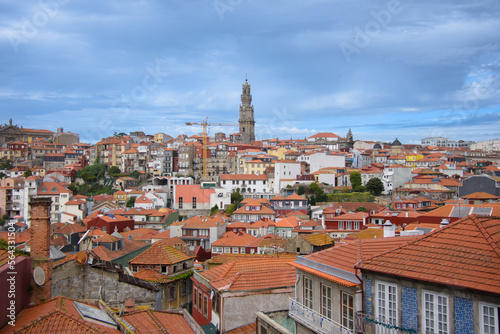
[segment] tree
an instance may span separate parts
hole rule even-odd
[[[108,171],[109,174],[112,175],[116,175],[121,173],[120,169],[116,166],[111,166]]]
[[[0,173],[0,180],[6,177],[8,176],[4,173],[2,172],[1,172]]]
[[[380,196],[384,190],[384,186],[382,182],[379,178],[373,178],[369,180],[366,185],[366,189],[373,195],[376,196]]]
[[[362,186],[361,174],[358,172],[352,172],[350,175],[350,180],[353,192],[363,192],[366,190],[365,187]]]
[[[231,193],[231,203],[238,207],[241,201],[243,201],[243,195],[240,193],[239,188]]]
[[[13,166],[11,160],[6,160],[6,161],[0,164],[0,169],[3,170],[8,170],[13,168]]]
[[[135,196],[132,196],[128,198],[126,203],[126,207],[130,208],[133,207],[134,207],[135,202],[136,198]]]
[[[305,192],[305,187],[302,185],[300,185],[297,190],[297,194],[300,195],[304,194]]]
[[[354,211],[357,212],[369,212],[369,210],[365,207],[361,206],[359,207]]]
[[[24,175],[25,178],[27,178],[31,176],[32,176],[32,171],[28,169],[28,170],[25,171],[23,175]]]
[[[135,170],[137,171],[134,171],[129,174],[131,178],[132,177],[138,179],[139,179],[140,175],[141,175],[139,171]]]
[[[210,212],[210,216],[211,216],[219,211],[218,205],[216,205],[212,207]]]
[[[231,215],[232,215],[232,214],[236,209],[235,205],[234,204],[230,204],[226,210],[226,214]]]

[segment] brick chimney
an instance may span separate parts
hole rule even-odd
[[[51,298],[52,286],[51,287],[52,271],[52,261],[50,258],[50,237],[51,233],[50,212],[52,202],[50,198],[32,198],[29,204],[31,211],[30,247],[31,250],[30,254],[32,259],[32,273],[38,267],[42,269],[45,278],[37,282],[32,278],[32,286],[34,287],[31,298],[31,303],[38,303]],[[36,275],[39,278],[44,276],[42,275]],[[39,269],[36,271],[40,274]]]

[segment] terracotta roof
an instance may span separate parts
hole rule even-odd
[[[133,259],[129,261],[130,265],[134,265],[151,264],[155,265],[162,264],[173,264],[194,258],[193,256],[188,256],[183,252],[173,247],[166,244],[161,241],[159,241],[152,244],[151,247]]]
[[[87,229],[84,227],[78,224],[66,224],[66,225],[54,231],[54,234],[67,234],[78,233],[82,233],[86,232]]]
[[[476,192],[468,195],[462,196],[462,198],[467,199],[481,199],[485,200],[492,199],[500,199],[500,197],[498,196],[492,195],[488,193],[484,192]]]
[[[387,238],[365,239],[358,239],[346,244],[339,244],[334,247],[305,256],[309,260],[321,263],[331,267],[337,268],[348,272],[355,273],[354,265],[361,260],[370,258],[374,256],[405,245],[419,238],[413,236],[411,237],[397,237]]]
[[[282,258],[281,257],[256,260],[239,260],[230,262],[200,273],[201,276],[208,280],[211,285],[216,289],[220,291],[241,291],[290,287],[295,286],[296,274],[295,269],[289,265],[290,258],[286,257]]]
[[[111,261],[116,258],[120,256],[126,254],[122,251],[112,251],[107,248],[103,246],[99,246],[97,247],[96,247],[91,250],[95,255],[95,256],[101,260],[107,261]]]
[[[232,213],[235,214],[240,214],[255,215],[253,214],[261,215],[266,214],[271,215],[276,213],[271,209],[265,206],[266,205],[249,203],[241,207],[237,210]],[[252,207],[254,206],[258,207],[261,209],[258,211],[250,210],[246,210],[247,207]]]
[[[112,243],[116,242],[121,239],[119,238],[106,233],[100,237],[97,238],[92,241],[94,243]]]
[[[34,305],[30,305],[16,315],[16,333],[50,334],[55,333],[122,333],[117,329],[99,324],[94,321],[88,321],[82,318],[74,305],[74,302],[85,303],[69,298],[59,296],[49,300]],[[8,333],[12,332],[11,326],[5,326],[0,333]],[[95,305],[85,304],[93,308],[98,309]]]
[[[331,245],[333,242],[333,240],[328,234],[324,233],[313,233],[315,234],[301,235],[302,238],[306,240],[314,246],[318,246]]]
[[[255,334],[256,332],[256,323],[254,322],[252,323],[238,328],[225,332],[225,334]]]
[[[362,262],[358,267],[364,270],[374,271],[401,277],[451,286],[483,291],[489,293],[500,294],[500,218],[469,216],[428,234],[405,246]]]
[[[232,237],[229,237],[221,238],[212,243],[212,246],[239,247],[245,247],[257,239],[257,238],[249,234],[243,233],[239,233]]]
[[[176,311],[146,310],[138,310],[124,315],[123,319],[133,327],[136,334],[164,333],[165,329],[167,333],[195,333],[184,318],[182,312]]]

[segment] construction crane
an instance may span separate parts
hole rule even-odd
[[[202,148],[203,170],[203,179],[206,179],[207,175],[207,153],[208,137],[208,133],[207,131],[209,126],[239,126],[239,124],[235,123],[208,123],[208,117],[206,117],[201,123],[195,122],[186,122],[185,125],[189,126],[198,125],[202,125],[203,127],[203,144]]]

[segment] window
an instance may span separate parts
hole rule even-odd
[[[376,309],[376,315],[381,322],[388,324],[397,325],[398,321],[397,304],[397,285],[383,282],[378,282],[376,289],[376,300],[377,304]]]
[[[346,222],[346,230],[351,230],[352,228],[352,222],[348,221],[350,222]]]
[[[195,209],[197,208],[197,204],[196,200],[197,201],[196,197],[193,197],[192,200],[192,208]]]
[[[181,284],[181,296],[185,296],[187,293],[187,285],[188,285],[187,281],[182,281]]]
[[[342,291],[341,294],[342,310],[341,318],[342,316],[342,325],[347,328],[352,329],[354,328],[353,322],[354,316],[354,299],[353,295],[347,293]]]
[[[304,277],[304,305],[307,307],[312,309],[313,307],[313,296],[312,279],[308,278],[309,277]]]
[[[180,197],[178,199],[178,208],[181,209],[183,208],[183,199],[184,198]]]
[[[203,298],[203,314],[206,318],[208,315],[208,299],[206,295],[204,295]]]
[[[360,223],[358,222],[353,222],[354,230],[359,230],[360,226],[359,228]]]
[[[439,333],[448,333],[449,329],[448,304],[448,297],[445,295],[433,293],[434,292],[424,291],[423,294],[423,310],[422,308],[423,316],[422,314],[423,327],[426,332]]]
[[[343,222],[338,222],[338,228],[339,230],[343,230],[344,229],[344,225]]]
[[[224,247],[224,253],[230,253],[231,251],[230,247]]]
[[[168,273],[168,269],[167,266],[161,266],[161,272],[165,274]]]
[[[174,301],[175,299],[175,285],[173,284],[169,286],[169,301]]]
[[[198,289],[195,287],[194,286],[193,293],[193,305],[195,309],[198,309],[199,308],[198,303],[198,297],[197,299],[198,293]]]
[[[321,303],[321,314],[326,317],[330,319],[332,319],[332,289],[331,287],[327,285],[321,284],[321,290],[322,294]]]
[[[480,303],[480,334],[488,334],[499,333],[500,329],[499,320],[499,307],[495,305],[490,304],[486,304]]]
[[[233,247],[232,249],[232,253],[237,254],[239,253],[239,248],[237,247]]]
[[[212,310],[213,310],[218,314],[220,314],[220,295],[216,292],[214,290],[212,301]]]

